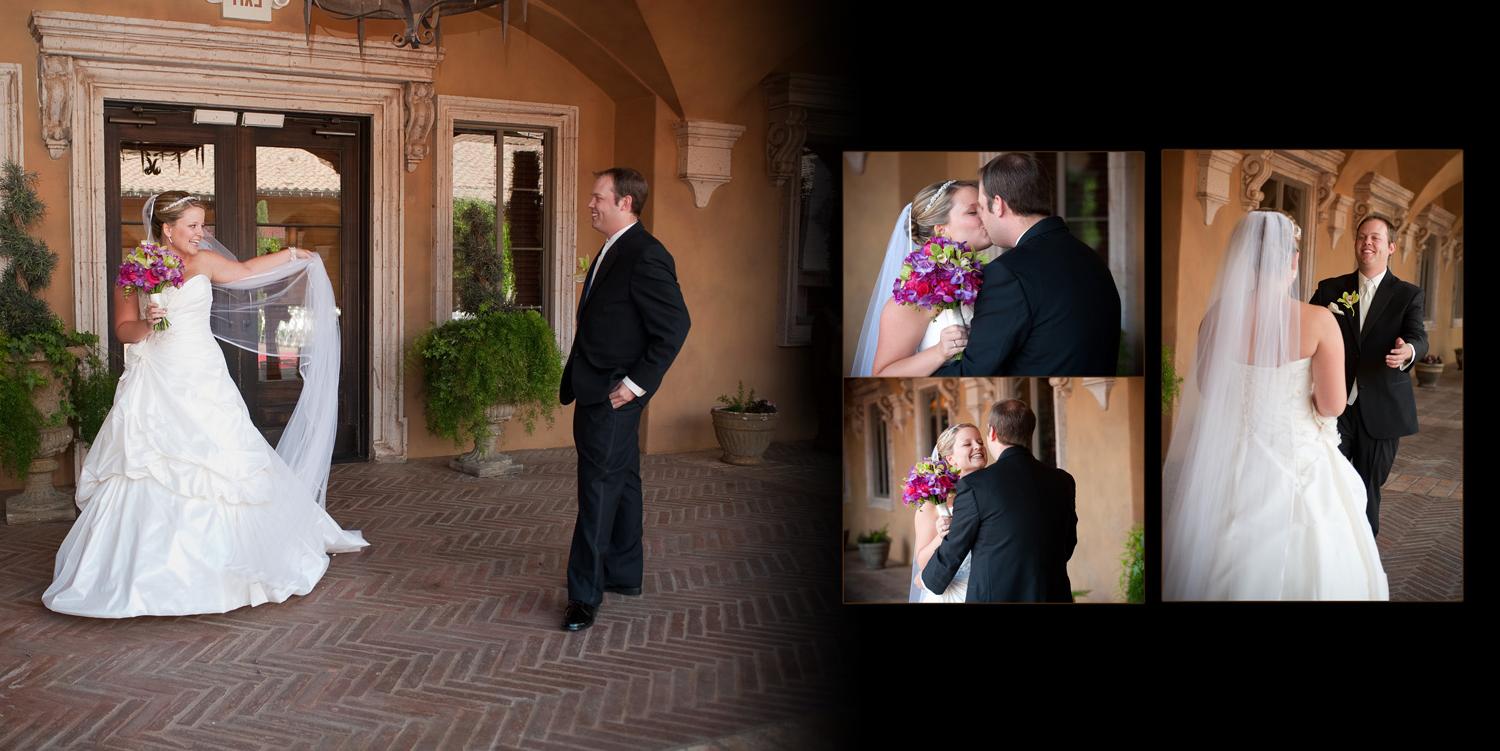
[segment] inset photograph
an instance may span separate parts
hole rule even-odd
[[[1144,380],[1140,378],[1000,378],[844,379],[843,488],[844,551],[843,598],[846,603],[1144,602],[1143,473]]]
[[[843,215],[844,264],[843,353],[846,374],[853,377],[1129,376],[1143,373],[1144,153],[1102,152],[847,152],[844,166]]]
[[[1163,600],[1461,600],[1463,591],[1463,153],[1456,150],[1206,150],[1163,153],[1162,343],[1163,475]]]

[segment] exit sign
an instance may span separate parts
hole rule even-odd
[[[222,5],[222,18],[229,19],[246,20],[268,22],[272,20],[272,10],[284,8],[291,0],[208,0],[208,2]]]

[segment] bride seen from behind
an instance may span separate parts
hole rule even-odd
[[[1298,266],[1300,229],[1280,211],[1253,211],[1236,226],[1199,332],[1195,366],[1188,374],[1165,466],[1163,504],[1164,600],[1385,599],[1386,581],[1363,508],[1363,492],[1356,473],[1339,452],[1335,420],[1345,407],[1342,325],[1357,325],[1357,307],[1337,312],[1303,303],[1294,297]]]

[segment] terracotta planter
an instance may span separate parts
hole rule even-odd
[[[492,477],[514,474],[519,472],[525,467],[509,456],[495,449],[503,434],[504,424],[513,417],[516,405],[502,404],[489,407],[486,411],[486,417],[489,422],[489,432],[485,439],[477,441],[473,450],[450,461],[450,468],[479,477]]]
[[[1418,386],[1432,388],[1436,387],[1446,365],[1440,363],[1438,364],[1417,363],[1414,368],[1417,374]]]
[[[729,412],[721,408],[712,408],[711,413],[716,436],[723,452],[720,460],[735,465],[757,465],[763,462],[762,457],[772,441],[779,413],[749,413]]]
[[[41,428],[38,450],[27,471],[26,485],[21,493],[4,499],[6,524],[17,524],[74,520],[76,513],[73,495],[54,489],[51,476],[61,465],[58,457],[74,441],[72,424],[65,423],[59,426]],[[51,367],[43,355],[38,354],[26,362],[27,369],[43,377],[46,383],[31,394],[32,402],[44,419],[57,412],[66,384],[52,374]],[[71,348],[76,356],[81,356],[84,350],[80,348]]]

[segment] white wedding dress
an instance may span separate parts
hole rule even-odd
[[[920,352],[939,344],[942,330],[948,325],[940,323],[942,316],[934,318],[928,325],[916,352]],[[960,314],[965,325],[973,321],[974,313],[974,305],[965,304],[961,306]]]
[[[1319,416],[1313,407],[1311,357],[1284,364],[1285,377],[1259,378],[1256,366],[1238,365],[1246,388],[1256,388],[1253,384],[1292,384],[1278,393],[1245,394],[1245,401],[1267,407],[1256,411],[1226,470],[1231,475],[1221,531],[1217,538],[1196,542],[1212,546],[1206,600],[1388,600],[1388,584],[1365,512],[1366,494],[1361,478],[1340,451],[1336,419]]]
[[[966,603],[968,581],[971,567],[972,552],[963,561],[946,589],[941,595],[935,594],[925,587],[921,587],[919,603]]]
[[[171,327],[129,347],[115,399],[83,466],[75,498],[81,512],[58,551],[52,584],[43,595],[44,605],[57,612],[100,618],[218,613],[307,594],[327,570],[330,553],[355,551],[368,545],[359,532],[342,530],[255,427],[208,324],[213,289],[206,275],[198,275],[163,295]]]

